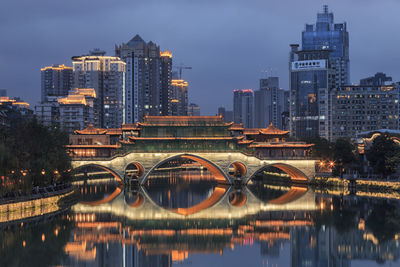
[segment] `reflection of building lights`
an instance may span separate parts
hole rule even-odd
[[[330,210],[333,211],[334,207],[333,208],[333,204],[330,205]]]
[[[320,209],[323,210],[324,208],[324,203],[322,201],[320,204]]]
[[[41,238],[43,243],[45,240],[45,234],[43,233]]]
[[[58,236],[59,230],[57,229],[56,228],[54,232],[55,236]]]
[[[26,242],[25,239],[22,243],[23,247],[26,247]]]

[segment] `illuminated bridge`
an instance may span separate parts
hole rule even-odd
[[[134,165],[137,170],[137,174],[140,184],[144,184],[153,171],[167,162],[179,158],[190,159],[201,164],[209,170],[219,182],[232,184],[234,177],[240,178],[245,185],[257,173],[271,166],[279,169],[288,174],[293,181],[297,182],[306,183],[315,176],[315,166],[316,160],[308,159],[281,159],[277,160],[271,159],[260,159],[254,156],[249,156],[241,152],[225,153],[212,152],[210,153],[197,153],[193,154],[183,153],[142,153],[144,152],[137,153],[133,152],[128,154],[114,157],[109,159],[81,159],[72,161],[73,168],[77,168],[87,166],[96,166],[106,169],[122,180],[125,176],[126,171],[129,165]],[[233,169],[234,174],[233,176],[228,173]]]

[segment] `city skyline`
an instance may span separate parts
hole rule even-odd
[[[347,22],[350,39],[351,82],[358,83],[359,79],[374,75],[377,72],[386,72],[395,81],[399,80],[399,75],[396,71],[396,63],[399,56],[395,55],[396,32],[391,25],[396,25],[399,19],[390,15],[400,4],[393,1],[379,3],[370,1],[360,6],[361,1],[345,2],[323,1],[312,1],[308,8],[299,13],[294,10],[302,4],[292,1],[285,1],[281,3],[264,3],[256,0],[251,7],[237,2],[201,3],[183,3],[179,1],[166,4],[155,1],[138,4],[123,2],[109,6],[84,6],[79,10],[60,4],[49,3],[47,9],[35,10],[35,6],[26,9],[33,10],[25,16],[15,16],[17,6],[13,3],[7,4],[7,13],[2,14],[4,21],[2,31],[6,37],[2,46],[0,69],[2,74],[0,88],[7,89],[10,96],[19,96],[34,105],[40,100],[40,68],[55,64],[65,64],[71,67],[71,56],[83,54],[96,47],[107,51],[107,56],[114,56],[113,47],[139,33],[145,40],[156,42],[163,48],[172,51],[175,65],[183,63],[194,68],[184,73],[182,77],[190,83],[189,101],[199,104],[203,114],[215,114],[218,107],[222,105],[231,110],[233,105],[227,98],[235,88],[258,88],[258,80],[263,77],[262,69],[276,69],[272,75],[281,77],[281,88],[288,89],[288,71],[287,66],[289,50],[288,44],[299,42],[304,25],[315,22],[317,13],[322,11],[323,4],[329,4],[329,10],[335,13],[335,22]],[[139,22],[148,7],[158,18],[145,24]],[[117,19],[100,21],[92,19],[101,15]],[[388,36],[394,37],[394,41],[381,44],[383,39]],[[171,16],[179,6],[181,17]],[[364,16],[354,16],[355,7]],[[93,8],[93,13],[81,12],[86,8]],[[204,24],[204,13],[210,23]],[[246,23],[235,15],[239,12]],[[279,32],[274,29],[278,23],[281,27]],[[7,25],[15,25],[10,33]],[[210,98],[205,93],[213,93],[214,97]],[[286,9],[287,4],[292,4],[292,9]],[[92,26],[99,25],[100,31]],[[30,40],[29,46],[26,45],[26,39]],[[377,20],[365,19],[371,16]],[[64,10],[60,14],[55,10]],[[205,12],[198,12],[199,8]]]

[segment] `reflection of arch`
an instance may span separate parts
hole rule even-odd
[[[171,157],[162,161],[156,165],[148,172],[146,176],[141,183],[141,185],[145,183],[152,172],[165,163],[172,160],[177,158],[181,158],[190,159],[199,163],[210,171],[216,180],[220,183],[230,183],[230,181],[216,165],[205,159],[198,156],[186,154],[181,154],[183,155],[179,155]]]
[[[246,203],[247,199],[247,195],[242,192],[233,192],[229,195],[233,197],[229,201],[232,206],[240,207],[242,206]]]
[[[123,183],[123,181],[119,176],[117,173],[110,169],[106,167],[96,164],[87,164],[78,167],[73,170],[75,171],[79,171],[81,169],[88,167],[96,167],[104,170],[112,174],[116,180],[117,179],[120,183]]]
[[[239,162],[235,162],[230,165],[233,169],[233,177],[244,177],[246,175],[247,169],[245,165],[243,163]]]
[[[131,203],[127,203],[130,207],[134,207],[135,208],[139,207],[143,204],[144,200],[144,198],[142,194],[140,193],[139,192],[135,201]],[[125,201],[127,202],[126,199]]]
[[[293,166],[282,163],[274,163],[276,164],[267,165],[258,170],[249,180],[253,178],[255,175],[259,173],[265,169],[269,167],[273,167],[277,168],[281,170],[289,175],[292,182],[297,183],[307,183],[308,181],[308,177],[301,171],[294,167]]]
[[[132,162],[128,164],[125,169],[125,175],[129,169],[130,171],[130,167],[135,167],[137,171],[137,175],[136,173],[137,178],[139,178],[143,175],[144,171],[144,170],[143,166],[140,163],[136,162]]]
[[[268,203],[273,204],[286,204],[293,201],[297,199],[303,195],[307,192],[307,188],[303,187],[300,187],[292,186],[290,190],[286,193],[278,198],[275,199],[268,202]]]
[[[122,184],[120,184],[113,193],[104,199],[96,201],[90,202],[80,202],[81,204],[95,206],[107,203],[111,201],[115,198],[121,193],[122,189]]]
[[[225,193],[227,189],[225,186],[217,186],[214,190],[210,197],[198,204],[194,206],[188,208],[184,208],[172,209],[173,212],[186,216],[189,215],[199,212],[210,207],[215,204],[218,200],[220,200]]]

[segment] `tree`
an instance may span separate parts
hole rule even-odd
[[[333,152],[332,145],[329,141],[323,138],[317,137],[319,138],[315,138],[306,140],[306,142],[310,144],[314,144],[313,148],[312,149],[312,155],[313,157],[322,159],[327,160],[332,160],[333,156]]]
[[[355,151],[354,145],[347,139],[342,138],[338,138],[333,145],[333,159],[335,162],[335,172],[338,173],[342,173],[340,170],[343,168],[349,167],[354,163],[355,163],[357,159],[354,151]]]
[[[372,146],[366,153],[367,158],[373,168],[374,172],[386,176],[395,173],[400,162],[400,147],[391,139],[390,139],[388,135],[381,135],[374,139]]]

